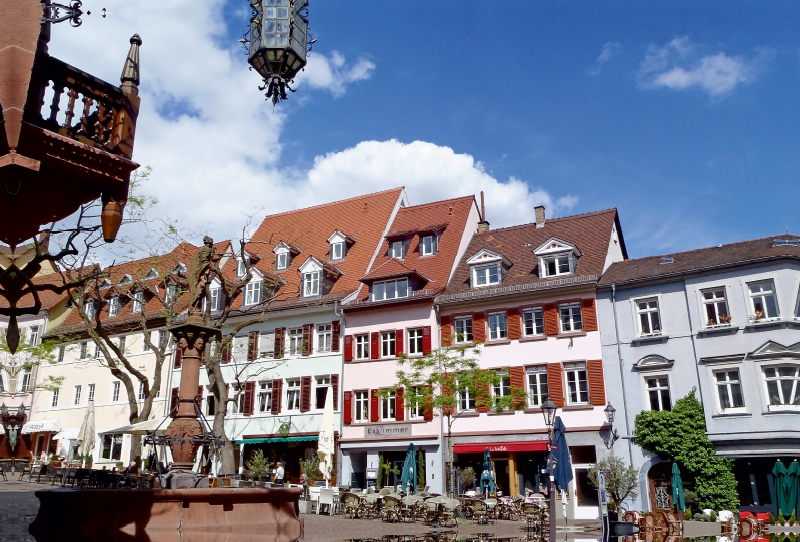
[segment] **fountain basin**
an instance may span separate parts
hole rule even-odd
[[[28,531],[39,540],[63,539],[65,533],[71,539],[151,540],[168,541],[199,537],[225,540],[227,533],[248,534],[254,537],[285,542],[296,540],[302,536],[302,526],[298,511],[298,501],[302,493],[302,488],[214,488],[180,489],[84,489],[54,488],[35,492],[40,501],[39,513]]]

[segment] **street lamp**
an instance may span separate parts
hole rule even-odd
[[[549,542],[555,542],[555,536],[556,532],[554,520],[555,510],[554,466],[553,447],[553,442],[554,424],[556,415],[557,407],[553,401],[548,396],[541,408],[544,419],[548,432],[548,460],[547,460],[549,476],[549,483],[548,487],[549,499]]]
[[[313,41],[308,42],[308,0],[250,0],[252,11],[249,34],[248,62],[264,79],[264,85],[260,90],[267,89],[266,97],[275,104],[279,101],[287,99],[286,89],[295,92],[289,85],[300,70],[304,68],[307,62],[308,47]]]
[[[609,437],[606,443],[607,448],[610,449],[612,448],[614,443],[619,439],[618,433],[613,427],[615,416],[616,410],[609,402],[604,410],[609,427]]]

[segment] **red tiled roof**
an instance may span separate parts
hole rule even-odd
[[[539,229],[534,223],[497,229],[479,233],[474,236],[445,292],[445,296],[485,290],[484,288],[470,288],[470,269],[466,261],[483,249],[487,249],[508,259],[512,264],[499,288],[539,283],[543,287],[549,283],[564,284],[598,280],[602,272],[611,239],[612,230],[616,224],[623,254],[627,257],[616,208],[584,214],[550,219]],[[583,253],[577,260],[575,272],[568,281],[563,281],[564,277],[559,277],[540,279],[538,269],[538,257],[532,252],[553,236],[574,245]]]
[[[429,282],[423,287],[437,292],[441,291],[446,285],[453,267],[468,219],[474,207],[477,213],[477,205],[473,196],[467,196],[402,208],[392,223],[388,239],[395,240],[399,234],[413,235],[407,250],[405,258],[400,262],[389,257],[389,240],[384,239],[380,252],[373,269],[362,281],[367,281],[416,273],[426,278]],[[423,234],[430,231],[434,226],[440,235],[438,252],[433,256],[421,256],[419,245]],[[360,298],[366,299],[369,295],[366,288]]]
[[[322,263],[335,266],[341,273],[328,295],[340,298],[355,291],[361,285],[359,280],[367,271],[377,246],[381,243],[389,221],[403,193],[402,187],[365,195],[308,208],[267,216],[258,228],[247,247],[248,252],[263,257],[256,269],[279,275],[286,283],[279,292],[290,292],[295,298],[299,296],[301,279],[298,269],[311,255]],[[330,263],[330,247],[328,240],[335,229],[357,240],[348,245],[345,259]],[[281,241],[297,247],[302,251],[292,259],[288,270],[275,271],[273,250]]]
[[[784,234],[777,236],[743,241],[688,251],[628,260],[613,264],[604,274],[600,282],[601,286],[609,286],[613,283],[620,284],[665,278],[706,271],[751,263],[768,261],[783,258],[800,259],[800,246],[782,243],[775,244],[776,239],[800,242],[800,236]]]
[[[59,294],[49,290],[38,291],[38,296],[43,310],[48,310],[68,297],[68,293],[63,293]],[[33,285],[52,284],[56,286],[63,286],[63,279],[59,273],[53,273],[39,276],[32,278]],[[24,296],[18,303],[17,306],[22,307],[32,306],[34,302],[33,294]],[[10,307],[5,298],[0,297],[0,307],[5,308]]]

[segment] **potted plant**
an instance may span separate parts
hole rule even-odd
[[[256,484],[262,481],[265,474],[269,471],[270,463],[264,456],[263,451],[259,449],[252,453],[249,460],[246,463],[247,470],[249,471],[251,477]]]
[[[309,459],[300,461],[301,474],[301,478],[304,488],[304,492],[303,499],[299,500],[300,513],[311,513],[312,503],[309,497],[310,495],[309,486],[313,486],[318,479],[320,474],[319,467],[319,459],[315,457]]]
[[[459,475],[463,490],[465,491],[473,487],[476,479],[474,469],[471,467],[466,467],[460,471]]]

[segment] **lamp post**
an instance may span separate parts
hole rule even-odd
[[[614,444],[619,438],[618,432],[613,428],[616,410],[609,402],[604,410],[609,427],[609,437],[606,443],[607,448],[613,452],[612,448]]]
[[[264,79],[264,86],[259,90],[267,90],[266,97],[276,104],[280,101],[287,99],[286,89],[295,92],[289,85],[300,70],[305,67],[310,46],[315,40],[308,41],[308,0],[250,0],[252,12],[250,23],[249,42],[244,40],[248,45],[248,62]]]
[[[554,465],[552,449],[553,441],[554,424],[557,408],[554,402],[548,397],[542,405],[542,412],[548,432],[548,461],[547,459],[549,478],[548,490],[549,498],[549,542],[555,542],[556,538],[556,532],[554,519],[555,511]]]

